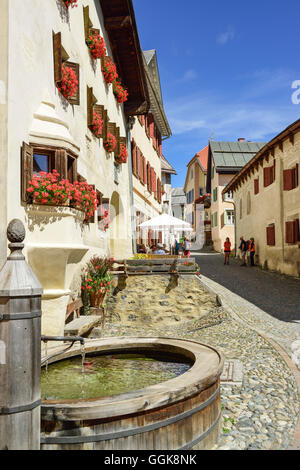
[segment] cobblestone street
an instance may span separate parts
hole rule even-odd
[[[222,256],[202,254],[196,258],[201,270],[199,285],[217,295],[221,305],[219,313],[210,320],[202,318],[186,321],[178,325],[141,324],[137,321],[125,326],[118,322],[108,323],[100,336],[151,336],[178,337],[196,340],[216,347],[223,352],[227,361],[238,360],[242,365],[242,382],[238,384],[221,383],[223,416],[222,431],[218,449],[224,450],[249,450],[253,449],[270,450],[291,448],[296,449],[299,445],[299,372],[290,359],[292,342],[300,338],[300,325],[294,322],[300,319],[299,308],[299,281],[272,273],[262,271],[258,268],[241,268],[236,260],[229,266],[224,266]],[[266,292],[271,292],[267,297]]]

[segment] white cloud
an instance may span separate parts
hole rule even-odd
[[[218,44],[224,45],[228,43],[230,41],[234,39],[235,35],[235,33],[231,26],[229,27],[227,31],[222,33],[217,36],[216,40]]]

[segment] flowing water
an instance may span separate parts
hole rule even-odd
[[[48,400],[86,399],[90,399],[116,395],[140,389],[172,379],[186,372],[192,365],[177,358],[156,358],[151,356],[138,354],[113,354],[115,355],[104,356],[78,357],[53,364],[48,366],[48,371],[42,369],[42,398]],[[84,368],[82,365],[84,360]]]

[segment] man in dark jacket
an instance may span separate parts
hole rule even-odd
[[[241,251],[243,263],[242,262],[241,266],[247,266],[246,261],[246,257],[248,248],[247,243],[242,236],[241,238],[240,236],[240,240],[241,242],[239,248]]]

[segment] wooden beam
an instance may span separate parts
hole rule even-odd
[[[120,29],[132,26],[132,22],[131,18],[128,14],[127,16],[111,17],[105,19],[105,28],[108,30],[116,29]]]
[[[295,134],[291,133],[289,135],[289,140],[292,145],[294,145],[294,135]]]

